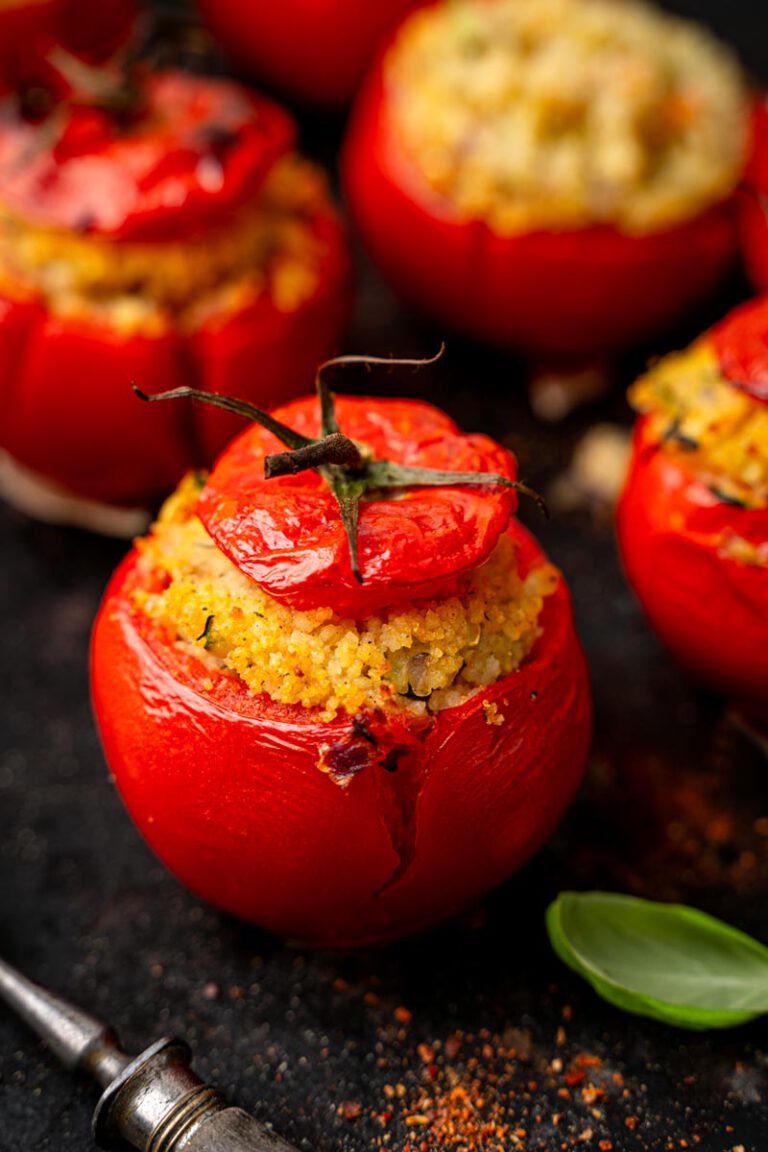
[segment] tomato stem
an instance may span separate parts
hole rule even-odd
[[[246,417],[272,433],[288,447],[290,451],[268,454],[264,462],[264,475],[266,480],[313,470],[325,479],[337,502],[348,544],[352,571],[359,584],[364,582],[359,566],[358,543],[359,502],[363,498],[372,499],[389,491],[414,487],[457,486],[493,487],[498,486],[514,489],[532,498],[547,516],[546,504],[540,495],[523,483],[496,473],[448,471],[402,465],[386,460],[375,460],[361,447],[340,431],[335,409],[335,397],[324,376],[332,368],[357,364],[372,366],[422,366],[433,364],[443,356],[446,347],[442,343],[437,355],[424,359],[393,359],[352,355],[336,357],[321,364],[316,373],[316,385],[321,412],[321,438],[313,439],[298,433],[247,401],[185,387],[149,396],[133,384],[133,390],[140,399],[151,402],[175,399],[192,399]]]
[[[326,435],[320,440],[298,449],[272,454],[266,457],[264,465],[264,474],[267,479],[296,474],[309,469],[316,469],[323,465],[338,465],[354,470],[360,470],[365,462],[358,446],[348,437],[337,431]]]
[[[150,395],[145,393],[133,382],[132,389],[139,399],[150,403],[161,401],[180,399],[190,399],[223,409],[237,415],[247,418],[263,427],[292,449],[301,449],[318,442],[299,433],[278,421],[268,414],[249,402],[220,394],[184,387]]]

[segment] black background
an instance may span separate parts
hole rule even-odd
[[[510,1116],[529,1133],[521,1145],[531,1149],[596,1148],[605,1139],[619,1152],[696,1148],[706,1152],[762,1152],[768,1142],[768,1043],[764,1023],[710,1036],[685,1034],[621,1014],[605,1005],[551,956],[543,928],[543,908],[560,887],[604,886],[697,904],[768,940],[768,854],[765,762],[724,706],[689,683],[652,636],[620,574],[609,521],[584,512],[560,516],[547,525],[524,513],[569,579],[593,678],[597,730],[588,781],[552,845],[531,865],[465,918],[413,941],[355,954],[307,953],[217,914],[182,891],[142,844],[110,783],[92,723],[87,686],[88,633],[104,584],[126,546],[65,529],[37,525],[0,508],[0,951],[32,975],[115,1022],[126,1045],[136,1049],[168,1031],[186,1036],[196,1050],[198,1070],[302,1148],[361,1150],[374,1146],[384,1130],[369,1113],[384,1109],[383,1085],[403,1082],[410,1093],[424,1072],[417,1045],[438,1043],[459,1029],[466,1034],[461,1059],[482,1055],[484,1030],[501,1035],[511,1029],[527,1056],[507,1073]],[[541,427],[530,415],[518,362],[453,338],[444,365],[426,375],[376,381],[384,392],[430,395],[469,428],[491,431],[518,451],[523,475],[542,488],[568,463],[576,439],[593,419],[629,420],[620,392],[555,428]],[[0,1013],[0,1149],[4,1152],[86,1152],[94,1091],[62,1071],[16,1020]],[[361,284],[349,351],[418,354],[433,349],[439,334],[402,311],[361,257]],[[737,45],[757,76],[768,72],[763,6],[742,0],[728,4],[681,3],[669,6],[708,21]],[[559,1066],[586,1052],[604,1061],[592,1078],[606,1089],[595,1118],[577,1088],[564,1100]],[[303,114],[304,145],[331,163],[342,123]],[[653,350],[679,344],[747,289],[739,283],[687,332],[674,333]],[[390,1146],[399,1150],[413,1136],[395,1116]],[[345,1100],[363,1105],[357,1120],[336,1113]],[[620,368],[622,385],[643,361],[640,355]],[[397,1007],[409,1009],[411,1023],[397,1024]]]

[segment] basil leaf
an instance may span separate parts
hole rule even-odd
[[[563,892],[547,909],[547,928],[552,946],[562,961],[587,980],[604,999],[627,1011],[688,1029],[720,1028],[742,1024],[768,1011],[768,949],[744,933],[700,911],[681,905],[656,903],[618,894]]]

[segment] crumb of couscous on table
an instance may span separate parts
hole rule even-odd
[[[240,571],[213,543],[195,513],[200,483],[192,474],[167,502],[150,536],[139,543],[147,586],[133,591],[134,607],[165,627],[178,644],[194,650],[216,667],[235,673],[253,694],[262,693],[281,703],[321,709],[322,718],[331,720],[340,710],[354,715],[367,709],[402,709],[420,715],[463,703],[477,691],[515,670],[530,653],[540,633],[540,617],[545,599],[558,587],[559,573],[547,563],[537,564],[522,578],[517,570],[514,545],[505,535],[488,561],[467,576],[464,589],[446,599],[411,602],[356,620],[338,617],[330,606],[300,611],[276,601]],[[485,709],[488,724],[503,724],[504,716],[493,706]]]
[[[551,227],[567,229],[605,222],[633,235],[661,230],[691,217],[731,194],[739,182],[748,147],[748,95],[736,57],[705,29],[637,0],[451,0],[417,12],[405,22],[387,56],[386,73],[395,132],[406,154],[433,190],[448,199],[464,219],[483,219],[503,235]]]

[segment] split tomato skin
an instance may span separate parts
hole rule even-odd
[[[361,945],[397,937],[426,927],[457,912],[522,865],[549,837],[580,784],[590,736],[591,708],[585,663],[573,626],[569,596],[562,580],[544,605],[541,636],[521,668],[455,708],[410,721],[400,713],[364,718],[375,745],[358,733],[348,716],[321,723],[312,711],[250,695],[239,680],[210,670],[195,654],[183,653],[133,606],[130,594],[139,582],[135,552],[124,561],[111,582],[95,624],[92,647],[92,698],[105,752],[126,807],[154,851],[187,887],[207,902],[286,937],[324,946]],[[522,569],[543,558],[537,543],[515,522],[509,528],[520,550]],[[489,724],[487,706],[495,704],[504,722]]]
[[[279,4],[253,3],[249,0],[200,0],[200,7],[211,30],[234,59],[257,76],[286,94],[303,102],[337,108],[348,103],[362,79],[379,40],[399,18],[415,4],[415,0],[286,0]]]
[[[757,546],[768,540],[768,509],[741,509],[718,499],[709,489],[664,450],[649,434],[647,419],[641,418],[636,428],[630,470],[618,510],[618,534],[625,571],[655,631],[676,659],[696,676],[720,692],[763,708],[768,702],[768,573],[763,565],[741,563],[724,552],[729,537],[736,536]]]
[[[579,358],[612,353],[651,337],[709,297],[734,262],[738,246],[735,198],[731,198],[671,228],[634,237],[604,225],[562,232],[538,231],[511,236],[499,236],[485,222],[458,219],[449,201],[432,191],[403,151],[389,117],[383,73],[384,52],[355,103],[343,153],[343,179],[353,219],[374,260],[401,295],[419,309],[477,339],[537,354]]]

